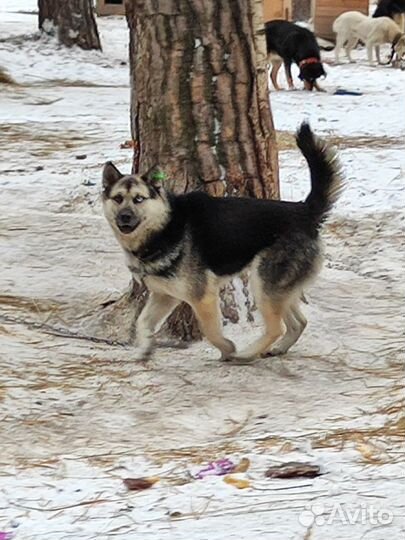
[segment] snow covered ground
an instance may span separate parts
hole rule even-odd
[[[405,533],[403,472],[405,424],[403,416],[403,328],[405,196],[405,72],[384,67],[367,67],[364,51],[357,51],[358,65],[327,66],[326,94],[284,91],[270,94],[277,130],[290,133],[306,117],[318,133],[338,143],[348,186],[326,230],[326,264],[318,281],[308,293],[308,329],[286,358],[258,361],[250,366],[226,366],[215,360],[216,352],[204,341],[184,350],[161,349],[146,367],[132,362],[130,348],[67,336],[66,328],[85,336],[121,338],[101,305],[120,296],[130,280],[120,252],[102,216],[99,196],[100,168],[110,158],[128,170],[132,153],[119,145],[130,137],[126,25],[119,17],[98,20],[104,53],[55,49],[55,43],[24,37],[36,31],[35,0],[0,0],[0,65],[8,69],[20,86],[0,88],[0,532],[11,532],[17,540],[111,539],[276,540],[401,540]],[[299,201],[308,192],[308,173],[299,152],[289,147],[280,153],[282,196]],[[217,476],[195,481],[190,474],[212,460],[226,457],[236,461],[249,457],[250,469],[235,476],[247,480],[250,486],[240,490]],[[322,476],[312,479],[271,480],[263,474],[269,466],[295,460],[321,465]],[[159,476],[153,487],[142,492],[127,492],[122,478]],[[258,324],[226,327],[239,345],[261,331]],[[363,92],[360,97],[332,95],[337,87]]]

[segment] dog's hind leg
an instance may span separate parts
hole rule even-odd
[[[305,329],[307,321],[299,307],[298,303],[294,303],[288,310],[284,318],[284,322],[287,329],[283,337],[273,346],[269,350],[262,355],[264,356],[276,356],[284,354],[296,343]]]
[[[358,42],[358,40],[359,39],[351,37],[346,43],[345,47],[346,55],[350,63],[354,63],[354,60],[351,55],[351,51],[355,48]]]
[[[262,316],[264,322],[265,328],[264,334],[245,349],[233,356],[236,361],[250,361],[260,356],[266,351],[283,335],[284,331],[283,316],[284,318],[284,303],[267,296],[263,296],[260,300],[260,302],[256,301],[259,310]]]
[[[144,307],[135,324],[135,360],[146,360],[150,355],[153,349],[154,341],[154,334],[164,321],[178,304],[179,300],[168,295],[154,292],[150,292],[149,297]]]
[[[336,43],[334,52],[335,54],[335,63],[338,64],[339,64],[340,60],[340,52],[345,43],[345,39],[341,33],[338,33],[336,37]]]
[[[265,328],[263,335],[240,352],[236,353],[233,358],[237,364],[240,361],[244,362],[253,360],[269,349],[283,334],[285,329],[283,320],[288,304],[288,295],[267,293],[265,291],[265,286],[260,274],[258,267],[251,270],[250,282],[253,295],[258,309],[262,316]]]
[[[270,58],[271,62],[271,68],[270,77],[273,85],[276,91],[282,90],[278,84],[277,79],[278,73],[280,69],[282,62],[281,60],[282,59],[278,60],[274,58]]]
[[[235,350],[234,344],[223,336],[221,318],[221,313],[219,305],[219,299],[218,294],[210,293],[205,295],[202,299],[192,302],[191,305],[199,323],[202,332],[211,343],[221,351],[221,359],[224,360],[232,356]]]

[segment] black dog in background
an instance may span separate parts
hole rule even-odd
[[[265,31],[268,59],[272,65],[271,74],[271,78],[273,85],[276,90],[280,90],[277,80],[277,76],[282,62],[284,64],[287,81],[290,89],[294,87],[291,71],[291,66],[293,62],[298,65],[300,72],[299,77],[304,83],[305,88],[308,90],[315,88],[319,91],[321,91],[316,80],[322,76],[326,76],[320,57],[320,49],[314,34],[309,30],[293,23],[283,20],[275,20],[265,23]]]
[[[389,17],[395,21],[399,26],[404,33],[405,29],[405,0],[380,0],[377,5],[377,7],[373,15],[374,18],[381,17]]]
[[[397,15],[405,13],[405,0],[380,0],[377,5],[377,7],[372,17],[380,17],[385,16],[393,18]]]

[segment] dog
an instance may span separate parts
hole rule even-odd
[[[380,49],[380,45],[390,43],[392,47],[391,60],[395,54],[401,59],[405,52],[405,36],[401,31],[398,25],[389,17],[383,17],[373,18],[356,11],[350,11],[342,14],[336,18],[333,24],[333,30],[336,34],[335,61],[339,63],[340,48],[344,47],[349,61],[353,62],[351,55],[351,51],[357,44],[359,40],[366,44],[368,61],[371,65],[373,61],[373,48],[375,48],[377,61],[381,65]]]
[[[378,3],[373,15],[374,18],[379,17],[389,17],[393,19],[398,25],[403,33],[405,30],[405,0],[380,0]]]
[[[319,273],[322,259],[320,240],[320,228],[338,197],[343,185],[337,153],[313,134],[308,124],[303,123],[296,134],[297,143],[308,164],[311,176],[311,191],[304,202],[292,202],[231,197],[213,197],[201,191],[178,195],[169,192],[148,173],[141,175],[123,175],[110,161],[105,164],[102,181],[104,213],[126,257],[128,268],[136,280],[144,283],[149,291],[149,297],[143,310],[136,321],[135,359],[146,360],[154,350],[154,334],[176,306],[181,302],[186,302],[192,307],[204,335],[221,353],[221,359],[243,362],[262,356],[283,354],[298,340],[307,323],[300,307],[304,287]],[[219,288],[228,280],[248,269],[250,270],[250,283],[257,306],[264,320],[265,330],[262,336],[237,354],[234,344],[223,336],[219,303]]]
[[[294,61],[300,69],[299,77],[303,82],[306,89],[312,91],[314,87],[317,91],[322,91],[317,82],[317,79],[326,75],[320,57],[320,49],[314,34],[309,30],[293,23],[283,20],[275,20],[265,23],[265,31],[268,60],[272,67],[270,77],[275,90],[280,90],[277,80],[277,76],[282,62],[284,66],[289,89],[293,89],[294,85],[291,72],[291,66]]]

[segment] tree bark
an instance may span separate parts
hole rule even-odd
[[[306,21],[310,19],[311,15],[311,0],[292,0],[292,19],[295,21]]]
[[[269,99],[264,36],[256,31],[263,27],[262,0],[127,0],[127,18],[130,31],[131,98],[131,122],[133,138],[136,142],[133,165],[133,172],[142,172],[157,162],[167,175],[166,187],[178,193],[194,190],[203,190],[215,196],[248,196],[262,198],[279,198],[277,149]],[[169,319],[171,328],[184,337],[195,335],[195,327],[190,314],[183,308]],[[233,320],[237,319],[234,308],[228,301],[229,314]]]
[[[6,84],[13,85],[16,83],[15,82],[5,69],[0,66],[0,84]]]
[[[92,0],[38,0],[39,16],[39,28],[46,33],[57,36],[60,43],[68,47],[78,46],[85,50],[94,49],[101,50],[101,45],[92,5]]]

